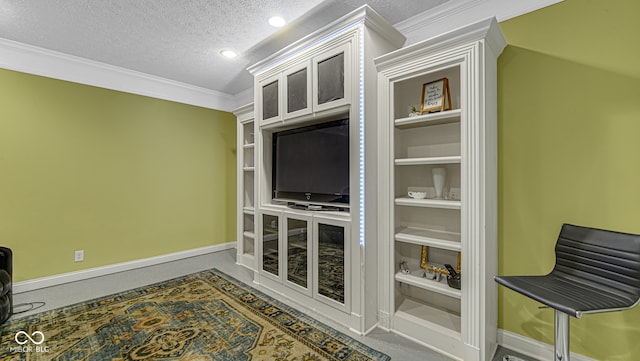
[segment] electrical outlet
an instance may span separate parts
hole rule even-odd
[[[84,250],[76,250],[74,256],[74,261],[76,262],[80,262],[84,260]]]

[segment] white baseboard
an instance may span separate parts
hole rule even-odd
[[[509,349],[539,360],[554,360],[554,346],[550,344],[545,343],[511,332],[502,329],[498,329],[497,338],[498,343],[504,347]],[[573,361],[598,361],[585,356],[571,352],[570,359]]]
[[[66,273],[14,283],[13,288],[14,294],[25,292],[66,283],[78,281],[111,274],[164,263],[230,249],[235,248],[237,242],[229,242],[221,244],[193,249],[169,254],[120,263],[78,271]]]

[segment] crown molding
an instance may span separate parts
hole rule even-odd
[[[236,97],[232,95],[156,76],[66,54],[5,39],[0,38],[0,68],[62,80],[171,101],[213,109],[227,111],[231,111],[237,106]]]
[[[394,25],[400,32],[407,37],[407,45],[422,41],[487,18],[494,17],[499,21],[503,21],[558,3],[564,0],[535,0],[523,1],[501,0],[450,0],[441,5],[405,20]]]
[[[338,37],[351,31],[355,28],[363,24],[379,34],[391,43],[399,47],[406,41],[405,37],[373,9],[365,4],[351,12],[316,31],[306,36],[260,61],[248,67],[247,70],[254,76],[260,74],[281,64],[289,58],[326,41]]]
[[[379,72],[399,63],[403,63],[410,59],[422,59],[430,54],[447,49],[449,49],[476,41],[483,40],[493,53],[499,55],[506,46],[507,43],[502,34],[495,18],[488,18],[442,34],[396,50],[392,52],[382,55],[374,59]]]

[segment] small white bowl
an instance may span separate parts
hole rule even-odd
[[[416,191],[409,191],[408,194],[409,197],[416,199],[422,199],[426,198],[427,194],[426,192]]]

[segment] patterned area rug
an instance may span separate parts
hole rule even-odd
[[[1,326],[0,360],[148,360],[229,361],[252,360],[304,361],[337,360],[345,361],[390,360],[387,356],[326,326],[219,271],[214,269],[79,304],[18,319]]]

